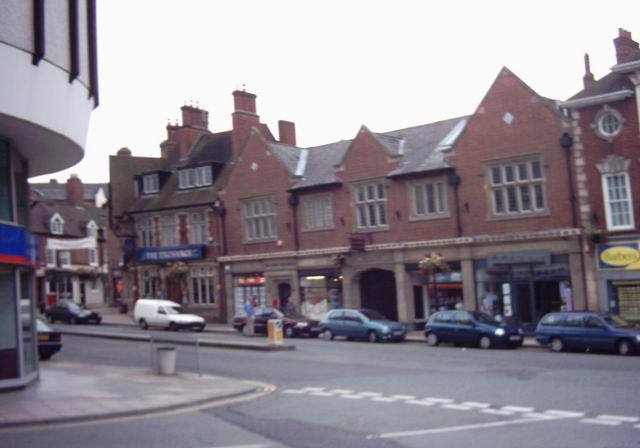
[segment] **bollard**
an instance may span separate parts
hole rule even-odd
[[[176,346],[161,346],[156,349],[157,370],[160,375],[174,375],[176,371]]]

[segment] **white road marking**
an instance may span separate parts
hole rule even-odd
[[[250,444],[248,445],[227,445],[215,447],[211,447],[214,448],[265,448],[270,446],[272,445],[266,444]]]
[[[364,397],[369,397],[382,396],[382,393],[372,392],[361,392],[358,394]]]
[[[498,415],[507,415],[505,416],[513,415],[514,413],[510,411],[501,410],[495,409],[482,409],[480,412],[487,414]]]
[[[309,395],[317,396],[328,397],[333,396],[334,394],[330,392],[317,391],[315,392],[310,392]]]
[[[367,436],[367,439],[386,438],[397,438],[422,435],[437,434],[441,433],[462,431],[476,429],[481,429],[520,424],[535,423],[551,420],[553,418],[547,418],[543,419],[539,418],[520,418],[522,419],[475,424],[430,429],[410,431],[385,433],[376,435],[374,434]]]
[[[624,416],[616,415],[609,415],[603,414],[605,415],[599,415],[595,418],[601,419],[612,420],[623,422],[634,423],[640,421],[639,417]]]
[[[455,410],[468,411],[472,409],[472,408],[467,406],[456,404],[444,404],[440,407],[442,408]]]
[[[429,397],[425,397],[424,400],[432,402],[436,404],[446,404],[453,403],[454,400],[450,399],[441,398]]]
[[[530,407],[513,406],[507,405],[509,406],[504,406],[500,409],[507,411],[514,412],[519,413],[517,412],[524,413],[530,413],[534,411],[534,408]]]
[[[321,391],[325,390],[325,387],[306,387],[301,390],[304,390],[309,392],[316,391]]]
[[[429,401],[419,400],[408,400],[410,401],[406,401],[406,403],[411,404],[423,406],[434,406],[435,403]]]
[[[561,417],[574,418],[579,418],[584,416],[586,414],[583,412],[568,411],[551,409],[549,410],[544,411],[544,413],[553,416]]]
[[[356,399],[363,399],[364,397],[360,395],[348,394],[342,394],[338,396],[341,398],[358,400]]]
[[[305,394],[308,392],[306,391],[300,390],[288,389],[286,390],[284,390],[283,393],[290,394]]]
[[[392,402],[397,402],[398,400],[394,398],[390,397],[372,397],[371,399],[372,401],[383,402],[391,403]]]
[[[338,389],[334,389],[329,392],[331,392],[335,394],[352,394],[355,392],[351,390]]]
[[[412,395],[392,395],[391,398],[394,398],[398,400],[414,400],[416,397]]]
[[[580,420],[580,423],[594,424],[612,426],[617,426],[621,424],[622,423],[621,421],[611,420],[607,420],[595,418],[586,418],[588,419],[584,419]]]
[[[467,402],[462,402],[461,405],[466,406],[473,408],[477,408],[482,409],[490,407],[489,403],[466,401]]]

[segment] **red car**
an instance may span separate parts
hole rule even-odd
[[[299,314],[289,313],[285,314],[278,309],[267,307],[260,307],[255,309],[254,314],[254,333],[259,334],[267,334],[268,330],[268,320],[273,319],[280,319],[283,323],[283,336],[287,338],[306,335],[305,336],[317,337],[319,333],[318,322],[310,320]],[[235,316],[233,320],[233,327],[241,333],[247,323],[247,315]]]

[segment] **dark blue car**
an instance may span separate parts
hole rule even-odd
[[[486,349],[496,346],[519,347],[523,342],[523,329],[518,325],[502,323],[497,321],[486,313],[461,310],[448,310],[434,313],[427,322],[424,332],[427,343],[431,346],[435,346],[442,342],[448,342],[462,345],[477,346]]]
[[[536,330],[536,338],[539,343],[550,346],[553,351],[560,352],[566,349],[616,352],[622,355],[628,355],[640,350],[640,331],[631,324],[615,314],[584,312],[556,312],[545,315],[540,321]]]

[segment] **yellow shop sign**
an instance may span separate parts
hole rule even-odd
[[[616,245],[604,244],[598,245],[598,269],[622,269],[627,270],[636,269],[640,269],[640,251],[639,244],[635,242],[633,243],[624,243]]]

